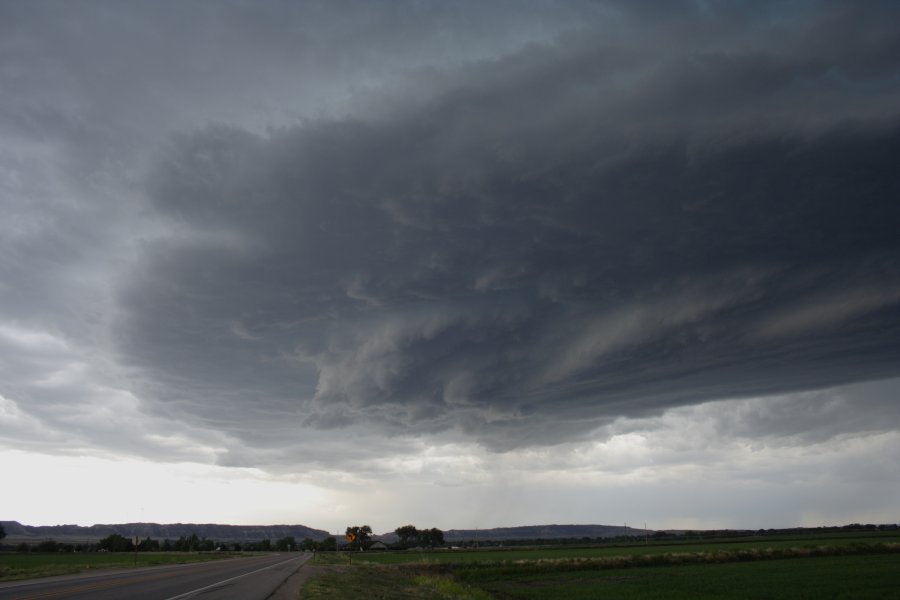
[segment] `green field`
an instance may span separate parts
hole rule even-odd
[[[413,551],[378,553],[371,552],[351,553],[354,561],[365,561],[380,564],[423,563],[446,563],[455,564],[531,560],[554,560],[619,556],[640,556],[679,553],[703,553],[748,551],[766,549],[816,548],[825,547],[846,547],[850,548],[881,543],[900,543],[900,535],[875,535],[862,537],[818,538],[799,538],[770,540],[764,539],[738,540],[726,540],[697,543],[641,544],[629,545],[566,546],[550,547],[478,550],[466,550],[418,552]]]
[[[94,569],[140,567],[216,560],[234,556],[228,553],[141,552],[136,555],[130,553],[0,553],[0,581],[6,581],[78,573]]]
[[[329,598],[371,589],[370,598],[426,599],[437,598],[508,599],[655,598],[900,598],[900,543],[896,536],[877,535],[834,539],[724,540],[715,543],[632,546],[563,547],[505,550],[319,554],[315,563],[331,571],[308,581],[303,598]]]
[[[490,593],[493,597],[529,600],[570,599],[575,600],[605,597],[625,599],[756,599],[897,598],[900,593],[900,554],[882,554],[870,556],[838,556],[713,564],[697,564],[602,570],[587,570],[551,573],[530,573],[525,569],[518,573],[495,574],[475,572],[461,573],[463,582]]]

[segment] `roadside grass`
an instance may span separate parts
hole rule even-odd
[[[8,581],[79,573],[93,569],[126,568],[189,563],[225,559],[236,555],[228,553],[139,552],[136,559],[133,553],[4,553],[0,554],[0,581]]]
[[[335,567],[330,571],[309,579],[303,587],[301,597],[306,600],[320,600],[349,597],[360,597],[368,599],[414,600],[491,600],[492,596],[477,588],[460,582],[445,574],[424,574],[405,567],[356,564]]]
[[[310,560],[308,564],[317,565],[330,566],[334,565],[339,566],[347,566],[353,563],[353,553],[345,552],[329,552],[316,552]]]

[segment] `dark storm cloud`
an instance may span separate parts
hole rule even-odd
[[[122,319],[116,328],[121,350],[149,378],[145,393],[178,418],[217,427],[253,444],[275,443],[269,428],[286,424],[316,429],[365,424],[372,432],[413,433],[458,429],[494,449],[559,441],[624,416],[637,417],[709,399],[790,392],[899,375],[900,267],[897,262],[900,126],[892,6],[781,14],[774,8],[751,24],[715,8],[640,24],[634,15],[618,14],[626,32],[584,30],[489,61],[416,74],[390,102],[380,91],[374,112],[274,129],[264,135],[222,125],[179,135],[160,154],[148,186],[155,208],[172,230],[143,243],[140,262],[121,291]]]
[[[778,437],[789,441],[818,442],[843,434],[873,433],[891,430],[900,419],[900,408],[895,400],[900,389],[900,380],[893,379],[884,381],[864,383],[824,390],[805,392],[786,397],[776,397],[746,401],[735,411],[726,416],[725,405],[719,405],[717,419],[721,424],[720,431],[725,435],[759,440],[767,437]]]
[[[900,379],[889,379],[786,394],[716,401],[681,407],[667,412],[661,416],[617,421],[604,432],[608,436],[632,433],[647,434],[658,442],[656,464],[667,461],[664,455],[672,446],[683,445],[690,440],[706,449],[736,443],[748,443],[756,447],[802,447],[842,439],[852,439],[895,431],[900,415],[900,406],[895,402],[900,386]],[[684,458],[672,457],[676,462]]]
[[[363,90],[384,85],[423,65],[460,63],[511,50],[531,40],[547,38],[593,10],[588,3],[561,10],[537,4],[511,14],[502,3],[483,8],[477,15],[455,7],[400,5],[377,8],[370,4],[221,2],[162,5],[156,2],[36,2],[0,4],[0,329],[9,334],[0,345],[0,402],[9,403],[2,416],[17,415],[13,422],[3,421],[3,439],[16,446],[83,448],[98,444],[164,457],[194,455],[193,442],[236,450],[241,444],[173,423],[166,410],[153,409],[156,397],[206,416],[208,411],[194,399],[212,397],[224,380],[221,363],[197,361],[188,381],[142,377],[141,371],[124,367],[111,343],[119,316],[117,287],[142,271],[132,263],[144,239],[155,237],[160,224],[146,212],[142,182],[149,157],[171,133],[221,121],[256,131],[311,115],[346,115]],[[250,414],[217,416],[225,428],[266,422],[283,439],[272,418],[313,383],[305,373],[280,368],[281,355],[266,355],[257,363],[244,366],[258,378],[271,374],[249,399],[259,399],[259,422]],[[176,344],[160,354],[161,374],[172,357],[187,359]],[[251,342],[255,336],[236,318],[228,323],[229,330]],[[164,249],[148,250],[142,260],[163,259]],[[138,380],[149,395],[132,395]],[[145,407],[161,417],[143,421]],[[116,406],[116,419],[108,418],[107,404]],[[173,314],[183,325],[192,316]],[[145,444],[144,434],[162,442]],[[194,248],[203,249],[204,241],[197,237]],[[31,342],[50,339],[51,346]]]

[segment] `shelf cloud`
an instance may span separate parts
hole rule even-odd
[[[896,383],[900,377],[900,171],[900,100],[898,12],[893,4],[628,2],[421,5],[357,6],[347,13],[330,4],[202,3],[163,9],[153,3],[87,2],[83,11],[38,2],[3,6],[0,119],[0,203],[0,416],[5,444],[49,452],[114,452],[270,470],[341,469],[364,462],[372,472],[397,473],[397,459],[434,448],[469,447],[476,464],[597,443],[656,431],[668,445],[676,431],[700,428],[721,448],[750,439],[774,448],[897,434]]]

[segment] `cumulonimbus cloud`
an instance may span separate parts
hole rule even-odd
[[[762,45],[726,50],[711,42],[679,43],[673,56],[646,55],[629,46],[615,49],[625,66],[607,59],[611,49],[575,37],[455,73],[457,86],[412,107],[365,118],[307,123],[262,135],[219,127],[176,138],[161,157],[151,183],[156,209],[180,228],[146,247],[141,268],[123,291],[122,347],[135,361],[200,403],[227,408],[248,401],[270,409],[269,419],[293,418],[308,428],[364,423],[396,433],[460,428],[499,448],[522,443],[522,431],[571,432],[620,416],[637,415],[706,399],[788,391],[896,375],[896,347],[889,341],[900,325],[894,286],[896,239],[898,177],[892,159],[900,141],[897,116],[882,109],[898,97],[890,69],[871,73],[817,51],[812,42],[775,57]],[[849,296],[866,309],[833,314],[808,308],[811,296]],[[817,95],[842,98],[841,110],[819,112],[807,102]]]

